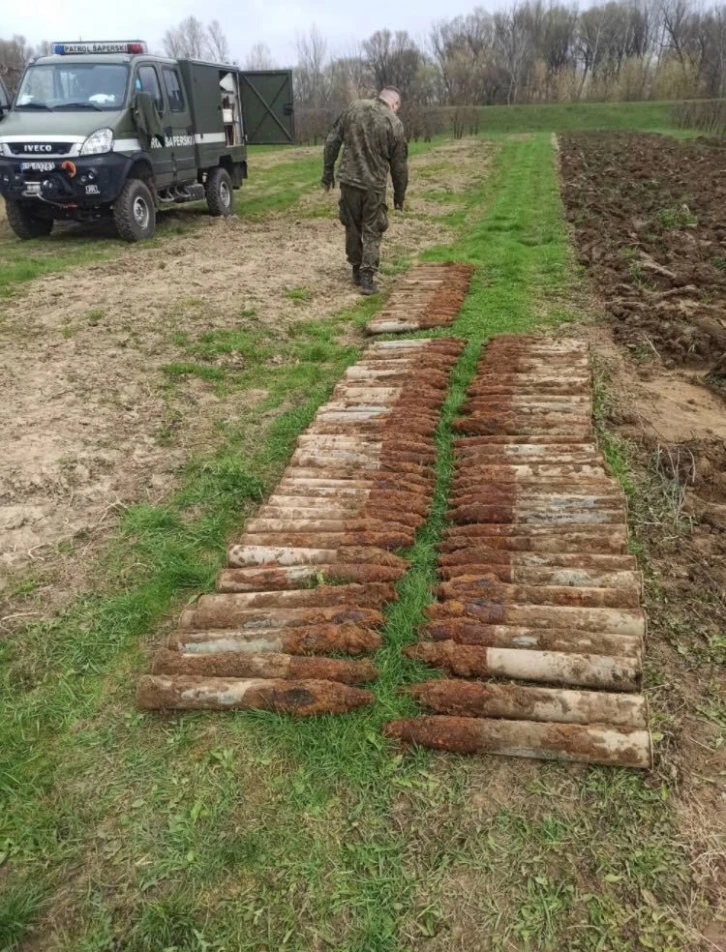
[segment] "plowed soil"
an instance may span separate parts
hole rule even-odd
[[[725,765],[717,730],[704,738],[703,710],[713,712],[711,697],[723,697],[723,632],[726,627],[726,401],[723,388],[726,339],[726,227],[724,220],[726,148],[708,140],[681,142],[655,135],[583,134],[564,137],[561,142],[562,191],[574,233],[576,251],[594,290],[613,320],[589,331],[608,382],[609,398],[603,412],[637,476],[630,504],[632,525],[647,548],[649,647],[652,662],[666,672],[669,719],[680,723],[679,752],[670,751],[699,809],[722,818],[723,800],[698,778]],[[681,657],[674,664],[671,648]]]
[[[707,371],[706,382],[715,388],[726,389],[726,223],[723,212],[726,189],[726,146],[717,140],[678,141],[654,134],[602,134],[571,135],[563,138],[561,152],[565,205],[575,232],[579,260],[584,265],[613,318],[615,339],[641,358],[658,357],[668,368],[681,366]]]

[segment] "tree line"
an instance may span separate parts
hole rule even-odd
[[[726,6],[703,7],[694,0],[605,0],[581,10],[574,5],[538,0],[517,0],[507,9],[492,14],[479,7],[467,15],[434,22],[426,39],[416,41],[407,31],[380,30],[346,50],[335,50],[316,28],[297,38],[297,62],[294,67],[296,110],[301,138],[314,141],[324,134],[337,111],[351,101],[387,84],[400,88],[410,124],[421,126],[416,134],[427,136],[443,106],[464,117],[467,107],[502,104],[613,100],[722,98],[726,96]],[[192,16],[166,32],[161,43],[166,54],[231,62],[230,43],[218,21],[206,25]],[[0,75],[13,88],[28,57],[47,50],[47,43],[34,51],[21,36],[0,41]],[[249,69],[273,68],[277,65],[266,45],[256,44],[240,64]]]

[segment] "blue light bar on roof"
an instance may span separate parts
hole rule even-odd
[[[84,42],[56,43],[53,48],[54,54],[59,55],[84,54],[139,54],[147,52],[147,45],[141,41],[103,41],[101,42]]]

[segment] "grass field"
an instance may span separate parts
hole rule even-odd
[[[674,127],[672,116],[673,102],[601,102],[597,103],[570,103],[484,107],[481,111],[481,131],[482,135],[545,132],[566,132],[590,130],[614,130],[671,131]]]
[[[481,346],[493,333],[521,333],[581,317],[582,287],[563,218],[551,129],[614,126],[665,129],[665,106],[622,106],[488,110],[487,132],[500,134],[489,178],[431,198],[430,227],[447,226],[451,238],[423,257],[470,262],[478,271],[452,333],[467,339],[437,431],[437,488],[431,515],[409,554],[411,570],[399,585],[399,600],[388,612],[373,708],[350,715],[298,721],[265,714],[160,716],[140,714],[134,707],[135,679],[149,667],[149,654],[188,596],[210,588],[226,542],[274,484],[297,438],[344,370],[360,353],[361,327],[382,302],[377,297],[339,310],[331,320],[305,319],[272,336],[246,329],[195,335],[174,327],[181,358],[164,370],[172,385],[193,375],[220,400],[263,390],[266,396],[217,433],[213,451],[191,453],[172,496],[127,507],[110,542],[98,555],[91,586],[60,612],[17,629],[0,644],[0,949],[62,952],[312,952],[425,952],[497,950],[624,952],[641,948],[675,952],[705,948],[692,924],[708,903],[691,866],[694,832],[681,820],[676,776],[667,766],[650,776],[625,771],[401,754],[381,738],[384,722],[414,709],[397,691],[424,671],[401,657],[401,646],[413,640],[429,595],[452,469],[452,421],[473,373]],[[267,167],[251,179],[241,207],[247,217],[320,215],[320,209],[299,203],[318,184],[319,158],[308,156]],[[116,241],[94,246],[76,238],[54,242],[50,258],[33,242],[28,272],[14,243],[0,244],[0,255],[10,266],[5,293],[22,293],[21,283],[119,253]],[[632,497],[639,492],[621,444],[605,442]],[[440,151],[437,179],[456,176],[457,154]],[[18,613],[35,587],[30,575],[18,580]],[[230,351],[246,358],[242,371],[219,362]],[[407,255],[388,255],[389,272],[406,269]],[[661,700],[652,693],[656,724]],[[654,671],[650,688],[663,683]]]

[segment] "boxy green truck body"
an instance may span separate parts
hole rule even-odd
[[[293,143],[294,139],[292,80],[290,71],[244,72],[233,66],[190,60],[174,60],[147,54],[139,41],[125,44],[59,44],[55,55],[37,59],[27,67],[14,102],[0,125],[0,194],[5,198],[10,224],[22,239],[49,234],[56,219],[88,220],[113,215],[121,236],[133,242],[153,235],[157,208],[206,198],[212,215],[227,215],[233,210],[233,193],[247,176],[247,147],[251,144]]]

